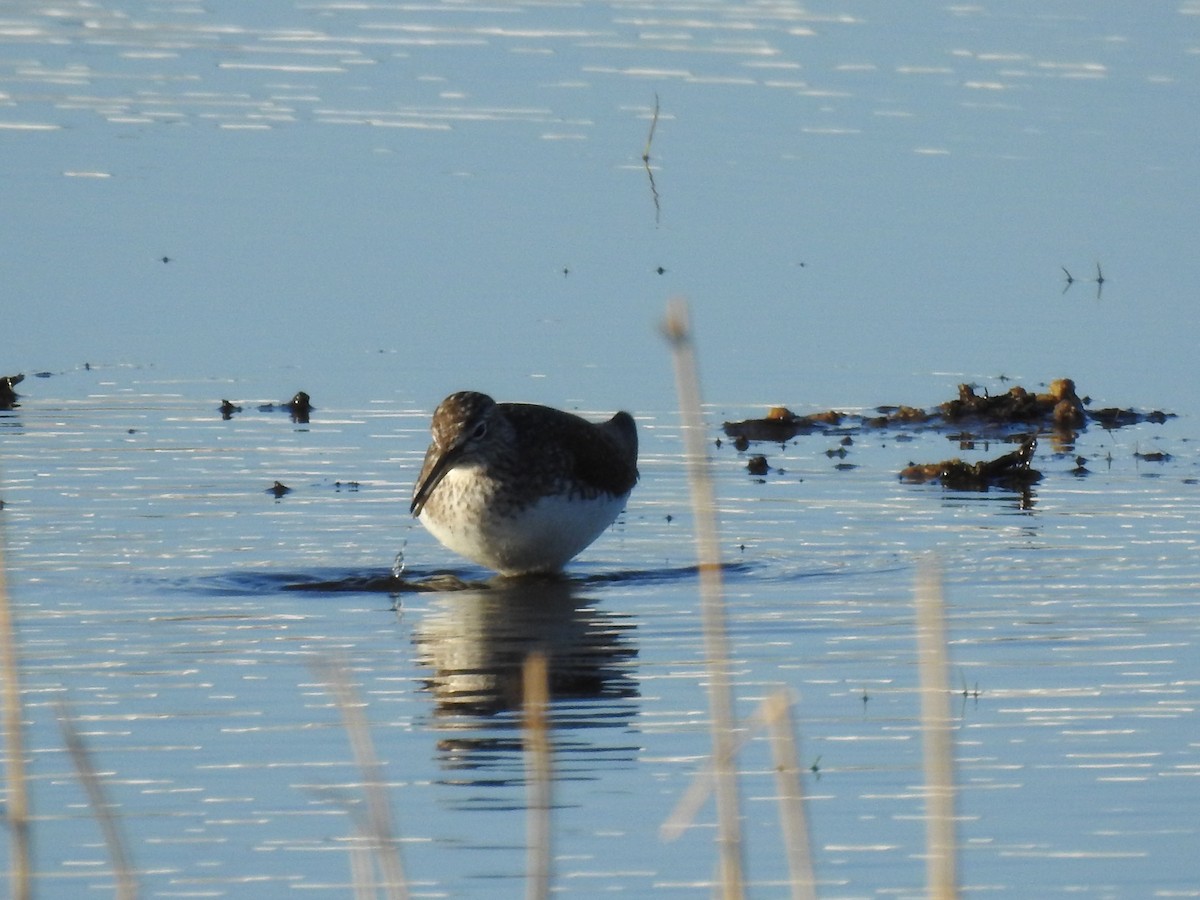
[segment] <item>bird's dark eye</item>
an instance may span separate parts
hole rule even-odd
[[[472,432],[471,437],[472,440],[480,440],[486,435],[487,429],[487,423],[480,421],[475,427]]]

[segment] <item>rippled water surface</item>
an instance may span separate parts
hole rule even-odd
[[[423,446],[425,419],[399,403],[317,412],[307,426],[252,407],[223,422],[210,384],[165,384],[131,373],[80,372],[34,383],[24,406],[0,417],[6,472],[4,500],[11,591],[20,617],[39,868],[45,895],[65,896],[111,884],[106,855],[56,725],[56,702],[67,701],[102,772],[148,895],[260,896],[298,887],[332,897],[349,893],[349,848],[362,778],[317,661],[336,660],[351,673],[382,759],[415,892],[437,896],[517,894],[523,885],[525,772],[519,726],[520,662],[531,649],[547,649],[552,662],[556,880],[568,894],[704,894],[712,872],[710,811],[678,843],[661,844],[656,832],[695,774],[708,748],[703,650],[675,413],[643,414],[642,480],[623,519],[574,565],[567,583],[393,594],[369,590],[402,545],[411,581],[441,571],[483,580],[407,522],[405,498]],[[1179,419],[1162,424],[1083,432],[1072,453],[1041,452],[1035,462],[1047,476],[1026,499],[1008,492],[958,493],[899,483],[895,472],[911,458],[980,457],[933,431],[862,431],[842,458],[837,435],[811,435],[766,452],[775,469],[759,481],[728,442],[715,450],[740,711],[782,686],[794,692],[821,896],[921,896],[923,831],[912,599],[913,560],[934,548],[946,569],[965,887],[992,892],[1115,896],[1184,889],[1193,882],[1194,799],[1200,752],[1195,736],[1197,461]],[[754,893],[783,892],[774,780],[761,735],[740,757]],[[1132,454],[1151,445],[1180,451],[1164,462],[1145,463]],[[1088,456],[1091,475],[1075,475],[1076,455]],[[278,480],[292,489],[278,500],[268,488]]]
[[[39,897],[111,893],[112,861],[58,725],[61,702],[79,727],[126,840],[145,897],[353,896],[364,777],[329,685],[329,663],[345,669],[371,728],[413,896],[491,898],[525,893],[527,780],[518,707],[521,660],[535,648],[551,658],[554,886],[563,896],[711,896],[716,856],[711,802],[675,843],[658,831],[706,761],[708,712],[693,534],[670,358],[656,327],[668,295],[692,300],[716,481],[738,713],[749,718],[779,688],[792,693],[819,897],[924,897],[924,829],[913,598],[915,564],[933,550],[945,575],[964,894],[1018,897],[1195,897],[1200,683],[1200,478],[1192,369],[1200,343],[1195,235],[1200,6],[1064,2],[1052,4],[403,3],[8,3],[0,12],[0,128],[5,200],[0,375],[24,372],[19,408],[0,412],[0,525],[21,653]],[[627,407],[639,420],[641,480],[623,517],[553,585],[497,584],[435,543],[406,513],[434,405],[463,386],[603,416]],[[719,423],[763,415],[769,404],[869,414],[878,403],[935,407],[968,381],[993,394],[1066,376],[1098,407],[1164,410],[1171,418],[1107,430],[1093,423],[1070,443],[1043,435],[1033,464],[1045,475],[1026,495],[903,484],[896,474],[911,462],[993,458],[1013,448],[1000,437],[921,427],[827,431],[736,451]],[[772,755],[757,731],[739,755],[751,895],[788,896]],[[303,389],[314,397],[310,423],[257,407]],[[407,587],[450,572],[469,589],[388,591],[398,553]],[[746,471],[752,453],[767,456],[765,477]],[[244,407],[223,421],[222,398]]]

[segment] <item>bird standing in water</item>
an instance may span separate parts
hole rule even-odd
[[[619,412],[606,422],[594,423],[567,412],[534,404],[498,403],[480,392],[466,391],[450,394],[436,409],[431,423],[432,439],[415,486],[410,510],[444,546],[475,562],[507,576],[556,572],[594,541],[619,516],[638,478],[636,424],[627,412]]]

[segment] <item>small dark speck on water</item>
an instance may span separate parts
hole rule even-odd
[[[266,489],[265,493],[272,493],[277,499],[282,497],[287,493],[291,492],[291,488],[276,480],[271,488]]]

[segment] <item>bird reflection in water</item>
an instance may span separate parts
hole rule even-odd
[[[632,663],[637,654],[631,640],[634,624],[626,616],[598,610],[579,593],[583,585],[569,580],[498,579],[485,588],[438,593],[414,633],[418,661],[431,671],[424,685],[433,696],[437,730],[457,733],[438,742],[443,764],[457,769],[487,766],[497,753],[504,756],[521,752],[520,718],[523,664],[531,653],[540,652],[546,656],[554,728],[627,727],[637,711],[631,701],[638,694]]]

